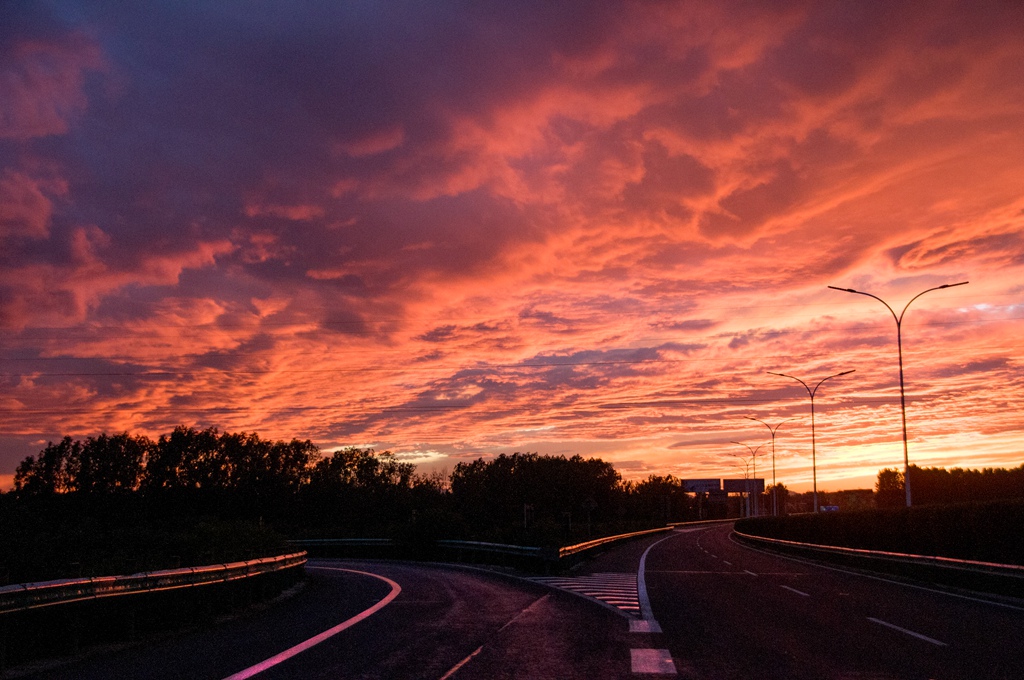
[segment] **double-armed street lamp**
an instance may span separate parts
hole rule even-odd
[[[757,453],[763,444],[753,448],[748,445],[735,441],[730,442],[736,444],[746,447],[750,451],[753,468],[752,475],[748,479],[745,485],[747,487],[748,501],[749,504],[750,492],[750,483],[749,479],[753,478],[756,485],[756,457]],[[757,497],[756,495],[753,506],[753,516],[759,516]],[[736,456],[741,458],[742,461],[742,457]]]
[[[778,516],[777,491],[775,457],[775,436],[778,429],[786,422],[794,418],[787,419],[777,424],[774,428],[766,422],[762,420],[748,416],[746,416],[747,419],[758,422],[766,426],[770,431],[772,439],[772,469],[773,473],[772,490],[772,507],[773,516]]]
[[[911,507],[912,503],[911,496],[911,485],[910,481],[905,398],[902,353],[901,326],[903,317],[912,302],[926,293],[937,290],[964,285],[970,282],[965,281],[952,284],[945,284],[927,289],[916,295],[906,304],[898,316],[889,304],[876,295],[850,288],[842,288],[834,286],[828,286],[828,288],[845,292],[863,295],[876,299],[888,309],[896,322],[898,347],[901,407],[902,421],[902,433],[904,456],[904,479],[906,507]]]
[[[803,380],[791,375],[768,371],[767,373],[795,380],[805,387],[809,395],[811,404],[812,446],[812,466],[813,496],[814,512],[818,513],[818,497],[816,483],[816,450],[814,398],[817,390],[825,381],[855,372],[855,369],[850,370],[828,376],[820,380],[812,390]]]

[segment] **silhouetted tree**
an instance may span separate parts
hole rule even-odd
[[[74,481],[72,471],[69,466],[71,460],[79,458],[83,443],[74,440],[69,436],[65,436],[58,444],[51,442],[36,456],[28,456],[17,467],[14,480],[15,492],[22,496],[37,496],[60,493],[66,493],[72,490]]]
[[[490,539],[512,540],[535,527],[539,539],[555,541],[554,534],[559,532],[568,539],[570,523],[574,523],[574,534],[585,530],[587,517],[598,523],[616,516],[621,505],[621,477],[611,464],[598,459],[570,458],[516,452],[510,455],[503,454],[489,461],[482,459],[457,464],[451,476],[451,498],[453,506],[477,532],[490,532]]]
[[[942,504],[1024,498],[1024,466],[1010,469],[1002,468],[986,468],[982,470],[933,468],[921,468],[913,464],[909,469],[912,493],[912,501],[915,506],[922,505]],[[905,504],[903,474],[897,470],[885,469],[879,472],[876,488],[876,506],[881,507],[898,507]]]
[[[879,471],[875,488],[875,503],[877,508],[895,508],[905,505],[904,476],[902,472],[896,469],[885,468]]]
[[[132,436],[125,432],[111,436],[104,434],[94,437],[89,437],[86,441],[68,461],[69,472],[72,478],[72,489],[85,494],[107,494],[137,490],[142,477],[144,462],[148,453],[152,448],[152,441],[143,436]]]
[[[215,427],[200,431],[183,425],[176,427],[169,435],[161,435],[148,456],[142,486],[146,491],[166,490],[226,488],[226,471],[221,468],[219,457],[219,434]]]

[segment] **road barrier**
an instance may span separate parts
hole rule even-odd
[[[33,609],[78,601],[193,587],[216,583],[222,583],[300,567],[306,562],[306,551],[283,555],[225,564],[217,564],[116,576],[94,577],[55,580],[37,583],[17,584],[0,587],[0,614]]]
[[[612,543],[637,537],[656,533],[660,533],[673,530],[672,525],[658,528],[633,532],[629,533],[606,537],[593,540],[569,546],[565,546],[558,549],[558,559],[584,553],[598,547]]]
[[[454,540],[438,540],[429,547],[427,553],[408,554],[401,543],[391,539],[375,538],[333,538],[299,539],[289,541],[290,545],[308,550],[322,556],[372,557],[386,553],[392,556],[412,556],[422,559],[442,558],[460,562],[478,563],[498,555],[503,563],[511,561],[518,565],[533,569],[550,570],[564,560],[575,557],[609,544],[642,536],[670,531],[681,526],[710,524],[735,521],[735,519],[674,523],[662,527],[603,537],[567,546],[555,547],[526,546],[478,541]]]
[[[1024,566],[933,556],[920,555],[815,544],[763,537],[734,531],[733,536],[746,544],[778,552],[841,565],[853,568],[923,581],[938,585],[1024,598]]]

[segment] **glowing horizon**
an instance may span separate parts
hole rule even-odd
[[[388,449],[428,470],[513,451],[602,457],[629,479],[660,473],[686,478],[742,477],[733,441],[762,445],[757,474],[770,480],[770,434],[747,415],[777,424],[777,480],[798,491],[811,487],[809,402],[802,386],[766,372],[788,373],[811,383],[847,369],[857,372],[826,382],[816,397],[818,490],[871,486],[879,468],[903,467],[895,322],[880,302],[827,287],[869,291],[899,310],[922,289],[969,280],[971,284],[927,293],[907,310],[903,328],[910,462],[921,466],[1014,467],[1024,463],[1021,352],[1024,322],[1024,12],[1006,3],[887,3],[876,8],[809,2],[779,8],[727,3],[530,4],[471,9],[447,3],[381,8],[312,3],[301,10],[260,2],[184,8],[80,7],[60,2],[0,9],[0,206],[0,489],[9,484],[16,465],[51,440],[125,431],[156,436],[180,424],[311,440],[325,450],[353,444]]]

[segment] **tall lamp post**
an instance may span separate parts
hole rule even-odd
[[[772,439],[772,469],[773,473],[772,492],[773,516],[778,516],[777,497],[776,469],[775,464],[775,436],[778,429],[786,422],[794,418],[787,419],[777,424],[774,428],[765,421],[755,418],[747,416],[746,418],[760,423],[764,425],[769,429]]]
[[[728,455],[732,456],[738,459],[743,466],[744,472],[744,486],[746,498],[746,515],[744,515],[744,505],[743,500],[741,497],[740,510],[740,516],[750,516],[749,482],[750,470],[750,461],[739,454],[729,453]]]
[[[828,288],[845,292],[863,295],[876,299],[884,305],[891,313],[896,323],[897,332],[900,387],[903,449],[904,453],[904,479],[906,503],[906,507],[911,507],[912,503],[909,464],[904,383],[904,376],[902,356],[901,326],[903,317],[912,302],[923,295],[929,292],[957,286],[966,285],[968,281],[951,284],[945,284],[924,290],[913,297],[904,307],[898,316],[889,304],[876,295],[850,288],[842,288],[828,285]]]
[[[789,378],[795,380],[805,387],[810,397],[811,407],[812,441],[812,471],[814,512],[818,513],[818,497],[816,483],[816,448],[814,398],[817,390],[822,384],[829,379],[849,374],[856,371],[854,369],[831,375],[820,380],[812,390],[804,381],[791,375],[773,372],[767,372],[770,374]]]
[[[749,447],[751,446],[736,441],[731,442],[745,447],[750,451],[753,467],[752,478],[756,481],[756,454],[763,445],[759,445],[755,448]],[[753,516],[759,516],[757,497],[756,495],[753,506]],[[748,499],[749,501],[750,490],[750,482],[748,481],[746,485],[748,490]]]

